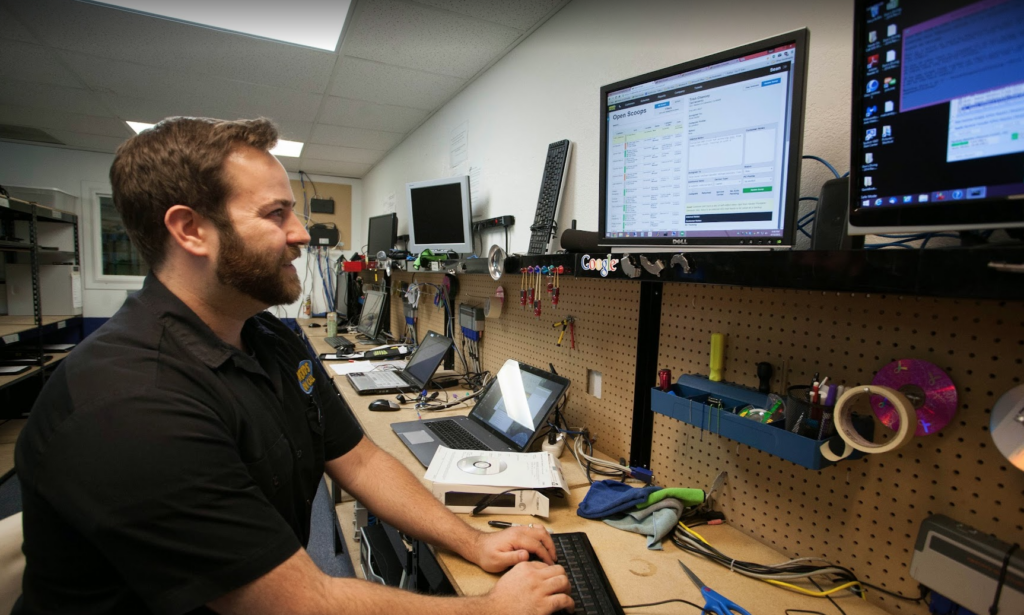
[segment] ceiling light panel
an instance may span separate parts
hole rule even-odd
[[[171,3],[164,0],[116,0],[104,1],[84,0],[92,3],[197,25],[334,52],[337,48],[349,9],[352,0],[290,0],[286,2],[259,0],[242,3],[212,0],[177,0]]]

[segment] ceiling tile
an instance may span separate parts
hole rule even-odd
[[[31,107],[25,107],[6,105],[0,105],[0,124],[10,124],[22,126],[28,126],[50,130],[58,130],[113,137],[125,139],[133,135],[133,131],[121,120],[113,118],[58,112]]]
[[[0,6],[0,24],[4,24],[0,29],[0,39],[5,39],[31,43],[37,43],[39,42],[20,22],[17,18],[4,7]]]
[[[111,113],[95,94],[87,90],[47,84],[32,83],[0,78],[0,105],[20,106],[103,117],[112,117]]]
[[[318,93],[324,92],[337,58],[336,53],[296,46],[71,0],[34,0],[8,5],[9,10],[46,44],[53,47],[107,58],[125,60],[156,67],[163,67],[289,89]]]
[[[328,161],[347,162],[366,164],[375,164],[385,155],[385,151],[333,146],[311,143],[305,146],[303,150],[303,157]]]
[[[427,111],[405,107],[334,97],[329,97],[318,120],[323,123],[345,126],[405,133],[417,126],[429,115]]]
[[[282,120],[313,121],[319,108],[321,95],[259,85],[217,77],[143,66],[138,64],[63,52],[59,52],[71,68],[94,90],[157,101],[167,105],[212,110],[203,114],[235,119],[239,117],[253,117],[261,115]]]
[[[518,0],[512,3],[505,0],[417,0],[419,3],[469,16],[523,31],[528,31],[555,9],[566,4],[569,0]]]
[[[327,175],[339,177],[362,178],[373,166],[369,164],[365,164],[346,162],[329,161],[303,158],[301,162],[302,170],[306,173]]]
[[[79,88],[83,87],[82,82],[57,59],[52,51],[42,46],[8,40],[0,40],[0,56],[3,60],[0,64],[0,78],[18,79],[24,81],[42,83]]]
[[[310,142],[329,145],[385,151],[389,150],[400,142],[404,138],[405,134],[336,126],[324,124],[316,124],[314,128],[314,134]]]
[[[345,57],[340,63],[330,93],[335,96],[432,111],[447,102],[468,82],[464,79],[440,75],[353,58]]]
[[[71,148],[102,152],[113,153],[126,139],[122,138],[96,135],[74,132],[53,130],[48,132]]]
[[[352,27],[341,47],[344,55],[440,74],[470,79],[496,58],[501,56],[522,33],[518,30],[419,5],[392,0],[376,0],[358,4]]]

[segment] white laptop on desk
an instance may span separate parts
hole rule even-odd
[[[552,373],[523,364],[513,360],[507,360],[495,378],[490,381],[469,415],[412,421],[392,424],[393,431],[425,467],[429,465],[438,447],[442,445],[452,449],[523,452],[529,450],[543,430],[549,416],[569,386],[569,380]]]
[[[404,370],[373,370],[373,363],[368,363],[365,371],[346,374],[347,378],[358,395],[376,395],[392,393],[419,391],[427,388],[427,384],[453,344],[452,339],[430,330],[409,360]]]

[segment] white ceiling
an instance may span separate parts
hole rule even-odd
[[[428,117],[565,5],[570,0],[355,0],[340,50],[332,53],[152,17],[73,0],[0,0],[0,124],[42,130],[69,148],[111,153],[133,133],[123,121],[155,122],[175,114],[230,119],[268,116],[280,126],[282,138],[307,143],[300,158],[281,158],[288,170],[359,179]],[[209,0],[234,4],[244,11],[242,0]]]

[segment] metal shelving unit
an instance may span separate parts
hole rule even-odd
[[[27,415],[36,396],[55,366],[65,357],[66,353],[55,352],[44,354],[43,345],[58,343],[77,343],[83,337],[83,321],[81,315],[43,315],[41,273],[46,267],[71,265],[75,271],[80,266],[77,215],[22,200],[11,198],[0,202],[0,253],[4,262],[5,284],[9,283],[10,265],[29,267],[31,286],[31,314],[0,314],[0,362],[18,353],[31,362],[27,369],[16,374],[0,374],[0,418],[14,418]],[[69,225],[73,239],[73,249],[69,251],[41,245],[39,239],[40,224]],[[17,237],[27,231],[27,237]]]

